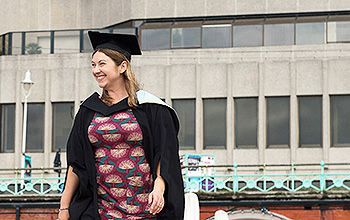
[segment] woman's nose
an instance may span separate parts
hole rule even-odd
[[[92,68],[92,72],[95,74],[100,72],[100,68],[97,66],[95,66]]]

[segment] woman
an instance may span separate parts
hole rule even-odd
[[[89,32],[89,37],[94,50],[92,57],[92,73],[102,91],[101,97],[96,92],[82,103],[76,116],[67,145],[67,172],[64,190],[61,199],[59,213],[59,219],[63,220],[118,219],[183,219],[184,205],[184,198],[183,185],[178,153],[178,143],[177,136],[179,125],[175,111],[160,99],[140,89],[135,77],[131,70],[130,63],[131,55],[137,55],[141,54],[136,36],[93,32]]]

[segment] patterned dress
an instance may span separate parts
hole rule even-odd
[[[101,220],[132,219],[152,219],[155,217],[149,213],[148,196],[152,189],[153,183],[149,164],[146,159],[142,143],[143,136],[139,125],[131,109],[119,112],[107,117],[96,112],[88,130],[88,136],[90,141],[94,147],[95,157],[95,162],[97,173],[96,179],[98,186],[97,195],[98,193],[98,210]]]

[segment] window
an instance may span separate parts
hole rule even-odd
[[[236,47],[243,47],[258,46],[262,46],[263,42],[263,25],[259,24],[255,24],[257,25],[234,25],[233,28],[233,46]]]
[[[264,38],[264,45],[268,46],[281,45],[293,45],[294,43],[294,24],[292,23],[284,23],[282,24],[267,24],[265,25]]]
[[[188,149],[195,149],[195,100],[193,99],[177,99],[172,101],[173,106],[177,113],[180,121],[180,129],[178,137],[179,137],[179,142],[180,148],[181,150]]]
[[[350,40],[350,22],[348,21],[335,21],[331,22],[328,22],[328,41],[331,42],[349,42]]]
[[[257,148],[258,120],[258,98],[235,98],[234,102],[235,104],[235,140],[236,144],[234,145],[238,148]]]
[[[350,95],[345,95],[339,96],[341,95],[337,96],[331,96],[330,98],[331,110],[331,140],[332,138],[331,143],[333,147],[345,146],[349,147],[350,145],[350,137],[349,133],[350,129]]]
[[[307,96],[305,97],[298,97],[299,119],[299,146],[304,147],[321,147],[322,143],[322,96]]]
[[[53,118],[52,129],[52,141],[53,151],[55,151],[60,150],[58,149],[65,150],[66,149],[66,145],[70,131],[72,126],[74,115],[74,103],[54,103],[52,104],[53,110],[53,115],[52,113]]]
[[[54,34],[54,52],[57,53],[79,53],[80,49],[79,47],[80,45],[80,32],[78,31],[56,31]]]
[[[29,152],[43,152],[44,132],[44,104],[42,103],[29,103],[28,106],[28,115],[27,130],[26,151]]]
[[[201,32],[201,28],[199,27],[189,27],[185,28],[172,28],[172,48],[185,48],[192,47],[190,48],[200,47]]]
[[[231,47],[231,27],[233,27],[229,24],[223,24],[219,25],[203,25],[202,34],[202,47],[205,48],[222,48]]]
[[[25,53],[28,54],[50,54],[51,42],[50,32],[27,32],[25,36],[26,36],[25,43]]]
[[[159,29],[142,29],[141,33],[142,49],[145,50],[149,50],[166,49],[170,49],[170,29],[168,28],[163,28]]]
[[[209,99],[204,99],[203,102],[204,124],[204,148],[209,149],[226,148],[226,99],[222,98],[211,98]]]
[[[12,33],[12,47],[11,45],[12,51],[12,55],[17,55],[22,54],[22,33]]]
[[[266,97],[267,119],[267,146],[270,147],[288,147],[290,142],[290,97]]]
[[[312,23],[297,23],[296,26],[296,44],[300,45],[305,44],[323,44],[325,41],[325,26],[324,22],[316,22]]]
[[[0,107],[0,142],[1,152],[14,152],[15,131],[15,104],[1,104]]]

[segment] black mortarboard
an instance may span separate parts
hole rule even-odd
[[[88,35],[93,49],[96,50],[96,49],[105,48],[115,50],[122,53],[130,62],[131,59],[131,55],[140,55],[142,54],[139,46],[137,38],[135,35],[123,34],[102,33],[95,31],[88,31]]]

